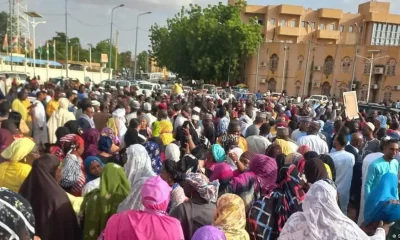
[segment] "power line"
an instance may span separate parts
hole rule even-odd
[[[112,24],[121,31],[135,31],[136,29],[137,28],[126,29],[119,26],[114,23]],[[138,29],[144,31],[149,32],[149,30],[143,29],[139,27]]]
[[[83,25],[89,26],[92,27],[103,27],[108,25],[110,24],[99,24],[95,25],[97,24],[92,24],[86,23],[77,18],[72,16],[72,15],[68,13],[68,14],[70,17]]]

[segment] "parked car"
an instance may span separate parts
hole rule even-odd
[[[130,81],[126,80],[120,80],[116,81],[116,85],[117,83],[121,88],[128,87],[128,88],[132,85]]]
[[[158,91],[158,90],[162,89],[160,84],[156,83],[140,83],[139,86],[139,92],[142,91],[142,92],[146,97],[150,97],[153,93],[154,92]]]
[[[116,85],[117,81],[115,80],[105,80],[101,82],[100,82],[99,86],[105,88],[107,86],[108,86],[113,89],[116,89]]]
[[[3,75],[5,78],[5,75],[8,75],[11,79],[15,79],[14,78],[21,84],[27,84],[26,80],[29,75],[30,74],[25,72],[9,71],[0,71],[0,75]]]
[[[325,95],[314,95],[310,96],[307,100],[306,98],[305,103],[316,103],[325,104],[329,102],[329,100],[327,96]]]

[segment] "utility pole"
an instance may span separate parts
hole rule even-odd
[[[303,91],[303,101],[306,94],[306,88],[308,85],[308,73],[309,63],[309,59],[311,51],[312,43],[312,39],[308,44],[308,51],[306,60],[306,64],[304,74]],[[309,22],[306,22],[307,26],[311,28],[313,30],[311,26]]]
[[[114,70],[115,72],[117,71],[118,63],[117,64],[118,58],[118,41],[119,33],[120,32],[116,31],[116,35],[115,46],[116,51],[115,56],[115,66]]]
[[[358,25],[357,23],[353,24],[357,27],[356,30],[357,31],[356,38],[355,50],[354,57],[352,73],[351,83],[350,86],[350,90],[353,91],[353,86],[355,77],[356,65],[357,60],[356,62],[358,52],[359,36],[359,30]]]
[[[286,63],[287,53],[288,47],[286,44],[284,47],[284,56],[283,71],[282,77],[281,88],[281,92],[283,92],[285,84],[286,67]]]
[[[10,48],[11,56],[11,71],[13,71],[13,43],[12,45],[13,37],[13,20],[14,14],[13,10],[14,8],[15,0],[9,0],[10,10],[10,38],[11,50]]]
[[[66,70],[66,75],[67,79],[69,77],[68,72],[69,67],[68,58],[69,58],[68,53],[69,48],[68,43],[69,42],[68,37],[68,0],[65,0],[65,32],[66,38],[65,42],[66,48],[65,48]]]

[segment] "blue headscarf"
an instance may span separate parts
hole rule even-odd
[[[86,177],[86,182],[89,182],[98,178],[98,177],[90,173],[90,166],[93,161],[96,161],[101,164],[100,165],[104,167],[104,165],[100,159],[96,156],[89,156],[91,157],[87,157],[84,162],[84,165],[87,176]]]
[[[399,200],[398,193],[398,179],[396,175],[391,173],[385,173],[380,180],[377,186],[375,186],[369,195],[368,199],[366,200],[364,213],[365,217],[365,223],[368,224],[374,222],[384,221],[385,222],[392,222],[400,219],[400,204],[394,204],[388,201],[393,200]]]
[[[98,142],[98,150],[102,152],[110,153],[111,151],[112,143],[113,143],[111,138],[107,136],[101,136]]]
[[[214,160],[219,163],[224,161],[226,157],[225,151],[223,147],[222,146],[218,144],[214,144],[213,146],[212,144],[212,148],[211,150]]]

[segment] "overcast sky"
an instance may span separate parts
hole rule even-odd
[[[157,23],[165,26],[167,18],[171,18],[179,11],[182,6],[187,6],[191,3],[198,4],[205,6],[208,4],[217,4],[219,0],[109,0],[68,0],[69,5],[68,10],[72,17],[69,17],[69,22],[68,33],[69,37],[80,37],[82,45],[95,44],[101,40],[109,38],[110,32],[110,26],[111,8],[123,3],[126,7],[115,10],[114,15],[114,22],[118,27],[113,29],[115,35],[115,30],[119,30],[119,47],[120,51],[130,50],[134,53],[136,19],[137,15],[143,12],[152,11],[152,15],[147,15],[141,16],[139,25],[138,52],[149,49],[149,34],[148,30],[152,24]],[[28,2],[28,7],[30,11],[36,11],[42,14],[47,22],[45,25],[38,25],[36,33],[37,43],[43,42],[55,35],[55,32],[65,32],[65,17],[63,16],[65,9],[65,0],[20,0]],[[248,4],[264,5],[269,4],[274,5],[278,5],[283,3],[288,4],[300,5],[316,9],[324,7],[329,8],[337,8],[339,5],[345,12],[357,12],[357,5],[367,0],[257,0],[248,0]],[[400,0],[391,0],[392,4],[391,9],[391,13],[400,14]],[[5,0],[0,0],[0,11],[8,11],[8,5]]]

